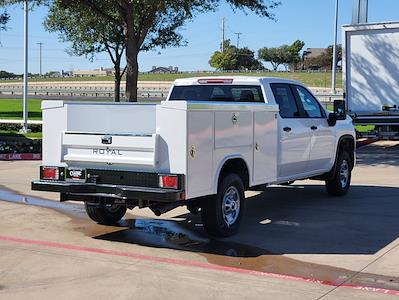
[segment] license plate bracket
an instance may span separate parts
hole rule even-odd
[[[86,169],[80,168],[67,168],[66,170],[65,179],[68,181],[86,181]]]

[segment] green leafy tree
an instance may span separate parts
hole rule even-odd
[[[6,25],[9,20],[10,16],[9,15],[5,10],[4,12],[0,13],[0,30],[5,30],[7,29]]]
[[[301,61],[301,57],[300,52],[303,48],[305,44],[303,41],[297,40],[289,46],[288,53],[288,58],[286,62],[285,61],[286,69],[287,69],[289,65],[290,69],[295,70],[298,68],[298,65]]]
[[[289,46],[285,45],[284,46],[276,47],[269,47],[271,48],[266,47],[259,49],[258,54],[258,58],[266,62],[270,62],[274,71],[276,71],[280,65],[282,65],[286,60],[285,56],[286,50],[285,48]]]
[[[122,77],[126,69],[121,70],[121,61],[123,53],[125,49],[125,41],[124,28],[120,26],[115,26],[102,16],[95,16],[88,10],[82,7],[72,6],[67,7],[62,5],[60,1],[56,0],[50,8],[48,16],[45,22],[46,29],[51,32],[59,32],[60,39],[64,42],[71,42],[72,44],[68,51],[70,55],[84,56],[92,61],[97,53],[107,52],[114,66],[115,101],[120,102],[120,88]]]
[[[10,16],[5,9],[7,8],[5,7],[15,4],[22,3],[25,1],[21,0],[0,0],[0,9],[3,9],[0,13],[0,32],[1,30],[5,30],[7,29],[6,25],[10,19]],[[47,3],[51,0],[29,0],[29,8],[31,9],[36,6]]]
[[[185,42],[182,36],[177,30],[199,13],[213,11],[223,2],[214,0],[137,0],[61,0],[65,6],[77,6],[90,11],[96,17],[102,17],[106,19],[115,26],[124,28],[126,47],[125,51],[127,64],[126,75],[126,95],[129,101],[137,101],[137,85],[139,65],[138,64],[138,56],[139,52],[159,47],[161,48],[179,46],[184,44]],[[235,9],[248,9],[263,17],[269,18],[273,18],[271,10],[280,3],[273,0],[266,1],[262,0],[224,0]]]
[[[223,47],[224,51],[216,51],[212,56],[209,62],[212,67],[218,70],[257,70],[263,68],[262,64],[256,59],[253,51],[246,47],[242,48],[238,48],[231,44],[230,40],[226,40]]]
[[[295,66],[299,63],[301,59],[299,54],[305,44],[303,41],[298,40],[290,45],[283,45],[279,47],[269,47],[271,48],[266,47],[259,49],[258,54],[258,58],[266,62],[270,62],[272,66],[274,71],[276,71],[280,65],[284,65],[287,70],[289,66],[295,69]]]

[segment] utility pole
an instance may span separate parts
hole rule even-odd
[[[240,35],[242,35],[242,33],[235,33],[237,36],[237,47],[239,50],[239,47]]]
[[[28,0],[25,0],[24,3],[24,74],[23,95],[23,126],[21,130],[19,131],[22,133],[27,133],[28,131],[28,11],[29,9]]]
[[[335,15],[335,21],[334,36],[333,53],[332,72],[332,87],[331,89],[334,94],[336,93],[336,74],[337,54],[337,41],[338,21],[338,16],[339,0],[336,0]]]
[[[39,46],[39,72],[41,78],[42,75],[42,47],[43,43],[41,42],[40,42],[36,44],[40,45]]]
[[[222,53],[224,53],[224,49],[225,33],[225,19],[223,16],[222,21],[222,40],[221,49]]]
[[[368,21],[368,0],[353,0],[353,5],[352,20],[352,24],[356,24],[367,23]]]

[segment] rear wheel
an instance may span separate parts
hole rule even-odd
[[[235,234],[238,230],[241,221],[245,203],[244,188],[243,182],[239,176],[235,174],[227,174],[222,180],[218,189],[218,195],[205,199],[201,210],[201,216],[205,229],[209,234],[220,237],[227,237]]]
[[[85,202],[85,207],[87,215],[94,221],[100,224],[109,225],[115,224],[122,219],[125,214],[127,209],[126,206],[116,205],[118,204],[111,204],[113,205],[95,203]]]
[[[345,195],[348,191],[350,186],[351,178],[351,163],[350,155],[346,152],[341,152],[338,157],[337,164],[335,171],[334,176],[331,180],[326,180],[326,187],[327,191],[330,195],[337,196],[341,196]]]

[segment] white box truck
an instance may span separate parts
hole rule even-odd
[[[60,192],[62,201],[72,200],[83,201],[90,219],[103,224],[109,224],[120,221],[127,209],[149,207],[157,216],[176,207],[186,205],[192,213],[200,212],[206,231],[217,236],[230,236],[238,230],[245,204],[244,197],[245,190],[310,178],[325,180],[328,193],[335,195],[344,195],[349,189],[352,169],[355,163],[355,133],[351,118],[346,116],[342,102],[336,102],[336,113],[327,112],[308,89],[301,82],[275,78],[239,77],[192,78],[176,80],[166,100],[158,104],[102,103],[47,101],[42,102],[43,116],[43,163],[40,169],[40,179],[31,183],[34,190]]]
[[[399,22],[385,22],[381,23],[360,24],[343,26],[343,39],[344,43],[343,52],[343,65],[344,87],[348,113],[353,117],[356,124],[365,125],[376,125],[376,132],[379,138],[384,138],[399,139]]]

